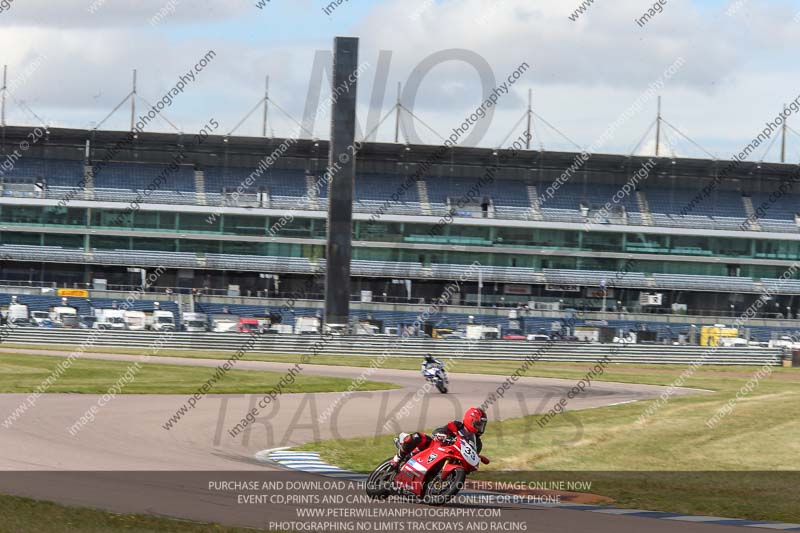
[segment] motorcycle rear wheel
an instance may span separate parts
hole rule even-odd
[[[392,459],[388,459],[375,468],[368,478],[366,485],[366,492],[369,498],[380,500],[386,499],[394,493],[392,484],[396,471],[390,460]]]
[[[451,500],[463,487],[466,477],[466,471],[462,468],[458,468],[450,472],[446,478],[442,479],[440,472],[426,484],[423,502],[432,506],[440,506],[445,504]]]

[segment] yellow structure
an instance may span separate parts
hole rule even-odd
[[[737,338],[739,333],[738,328],[734,328],[715,326],[702,326],[701,331],[700,346],[719,346],[719,338]]]
[[[65,297],[71,297],[88,298],[89,294],[88,290],[78,289],[58,289],[58,296]]]
[[[433,339],[441,339],[443,335],[450,334],[454,332],[454,330],[447,328],[434,328],[431,335]]]

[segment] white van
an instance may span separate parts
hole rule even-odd
[[[124,321],[126,326],[128,330],[135,331],[141,331],[145,330],[146,324],[146,314],[142,311],[126,310],[128,311],[124,311]]]

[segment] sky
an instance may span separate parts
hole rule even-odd
[[[137,69],[137,112],[147,111],[211,50],[215,56],[163,111],[163,117],[148,125],[146,130],[196,132],[214,118],[220,125],[219,132],[260,137],[265,80],[269,76],[268,136],[329,138],[329,58],[335,36],[359,37],[358,119],[362,135],[372,130],[377,141],[394,141],[397,83],[402,85],[401,141],[437,144],[463,123],[489,95],[522,65],[526,65],[518,80],[496,95],[497,102],[462,143],[466,146],[503,147],[524,132],[529,90],[533,96],[533,147],[552,151],[592,147],[592,152],[653,154],[658,95],[662,96],[662,155],[727,158],[743,149],[789,103],[800,97],[800,79],[794,51],[800,44],[800,2],[777,0],[659,0],[627,0],[341,0],[154,0],[0,0],[0,63],[8,64],[7,124],[121,130],[130,129],[129,101],[102,122],[131,91],[132,70]],[[800,135],[788,131],[787,162],[800,162]],[[778,161],[780,138],[768,150],[763,145],[751,159]],[[789,117],[789,126],[800,132],[800,118]],[[255,112],[234,131],[238,123],[255,107]]]

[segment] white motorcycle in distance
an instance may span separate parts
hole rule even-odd
[[[444,364],[439,361],[428,354],[425,359],[422,365],[421,370],[423,377],[429,382],[435,385],[437,389],[440,393],[445,394],[448,392],[448,385],[449,383],[446,372],[444,368]]]

